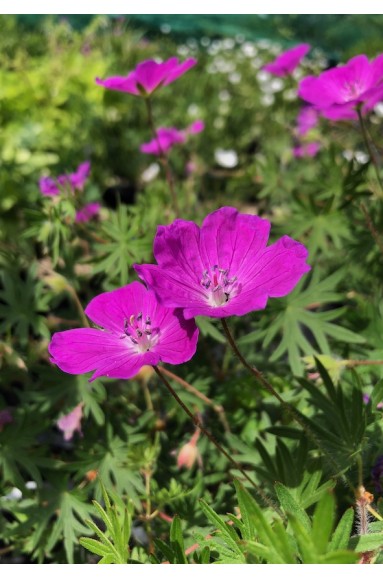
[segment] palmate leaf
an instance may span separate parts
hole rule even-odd
[[[332,248],[341,249],[345,241],[351,237],[349,225],[343,211],[334,209],[335,198],[330,198],[324,206],[316,204],[315,197],[301,197],[295,196],[295,204],[293,204],[293,213],[284,225],[286,232],[296,238],[302,239],[307,246],[311,257],[319,252],[328,253]]]
[[[15,535],[26,536],[25,551],[29,553],[41,563],[46,557],[50,556],[57,544],[63,542],[65,552],[68,563],[74,563],[74,549],[78,543],[78,539],[81,534],[90,535],[90,531],[82,521],[90,516],[91,506],[85,502],[86,496],[76,490],[67,490],[68,480],[66,476],[54,479],[54,485],[46,487],[39,497],[39,501],[25,507],[21,504],[18,514],[24,521],[14,530]]]
[[[4,270],[1,275],[0,304],[0,333],[5,333],[10,332],[19,339],[22,344],[27,343],[30,334],[49,338],[50,333],[46,325],[45,319],[42,314],[47,310],[50,296],[44,289],[43,283],[36,278],[36,266],[31,266],[26,273],[25,278],[21,278],[19,275],[12,271]]]
[[[133,466],[128,454],[129,452],[129,443],[114,435],[110,430],[107,434],[107,445],[95,444],[91,456],[79,451],[79,459],[73,466],[77,475],[84,477],[88,471],[93,470],[97,471],[100,479],[108,491],[115,491],[120,495],[129,495],[137,509],[141,509],[141,504],[140,495],[145,495],[145,487],[142,481],[142,477],[137,468]],[[96,499],[101,499],[100,491],[96,491]]]
[[[346,310],[345,306],[325,311],[317,310],[326,305],[336,303],[344,300],[344,296],[336,291],[336,286],[345,274],[344,270],[339,270],[320,282],[318,278],[319,273],[315,270],[307,286],[305,286],[306,281],[302,280],[291,294],[286,297],[283,301],[273,305],[277,312],[265,331],[254,331],[239,340],[240,344],[251,343],[255,340],[263,339],[263,347],[269,347],[282,333],[282,338],[270,357],[270,361],[275,361],[287,355],[292,371],[297,375],[303,375],[303,366],[302,355],[308,356],[318,352],[329,355],[331,353],[330,338],[339,341],[349,343],[361,343],[365,341],[364,337],[334,323],[334,321],[343,315]]]
[[[105,239],[105,243],[99,243],[95,245],[95,251],[98,256],[94,268],[94,273],[100,272],[105,273],[108,277],[109,282],[116,282],[122,285],[127,283],[129,276],[129,268],[134,263],[150,259],[153,237],[147,231],[143,230],[142,224],[142,220],[139,215],[135,215],[132,210],[121,204],[115,212],[110,211],[110,216],[107,222],[101,227],[100,236]]]

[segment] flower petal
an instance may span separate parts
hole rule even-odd
[[[136,281],[126,286],[97,296],[89,303],[85,310],[86,315],[96,324],[120,336],[123,334],[125,320],[129,320],[132,315],[136,315],[144,310],[147,296],[147,290],[142,284]]]
[[[155,352],[160,356],[160,360],[169,363],[176,365],[190,360],[195,355],[199,332],[194,320],[186,320],[180,310],[174,312],[170,310],[163,318],[161,322],[160,326],[164,328],[161,332],[159,341],[155,348]]]
[[[270,229],[270,222],[254,215],[240,214],[234,207],[223,207],[207,216],[202,224],[200,238],[200,246],[202,259],[205,264],[205,268],[209,270],[216,265],[220,268],[228,270],[230,275],[237,275],[241,268],[242,264],[250,255],[252,259],[256,259],[258,253],[266,247]]]
[[[143,365],[158,363],[158,356],[146,353],[141,354],[134,351],[128,338],[121,339],[116,335],[101,331],[97,329],[75,329],[54,334],[48,349],[52,357],[51,361],[57,365],[60,369],[68,373],[76,375],[96,370],[91,380],[101,376],[120,378],[129,378],[134,376]]]

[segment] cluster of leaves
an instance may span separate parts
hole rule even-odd
[[[92,521],[86,521],[89,528],[94,531],[98,539],[83,537],[79,542],[89,551],[101,557],[99,564],[153,563],[188,564],[192,553],[192,564],[356,564],[364,554],[376,559],[383,544],[383,522],[371,522],[368,534],[354,535],[355,513],[353,508],[348,508],[335,526],[336,506],[334,496],[324,484],[309,500],[298,500],[284,484],[276,483],[276,492],[279,503],[272,517],[266,516],[257,502],[239,482],[234,481],[238,503],[238,515],[228,514],[222,517],[204,501],[200,500],[200,507],[212,527],[211,533],[205,536],[199,532],[194,533],[196,543],[188,551],[185,546],[181,522],[178,516],[174,517],[170,527],[168,544],[159,539],[154,542],[159,554],[153,554],[148,558],[141,548],[129,548],[129,541],[131,537],[132,509],[131,505],[126,506],[119,500],[112,505],[108,494],[103,490],[105,509],[97,502],[93,502],[98,516],[105,526],[104,531]],[[315,508],[310,516],[306,511],[315,503]]]
[[[80,33],[65,22],[42,21],[38,30],[21,33],[14,19],[3,16],[0,50],[5,56],[0,72],[0,409],[12,417],[0,425],[0,537],[3,556],[20,556],[22,561],[85,563],[92,559],[78,541],[106,563],[187,563],[186,551],[198,543],[192,559],[197,563],[287,563],[354,563],[358,553],[379,549],[381,528],[371,524],[371,534],[353,539],[353,488],[363,482],[368,491],[375,491],[370,470],[382,452],[382,363],[382,256],[370,229],[382,230],[383,212],[372,167],[357,160],[363,144],[356,124],[333,126],[323,121],[312,134],[323,145],[317,159],[293,159],[295,117],[300,105],[291,95],[294,79],[275,84],[260,71],[263,62],[273,59],[273,44],[229,39],[175,45],[170,39],[147,42],[142,31],[132,30],[123,22],[96,18]],[[267,374],[275,389],[294,406],[294,415],[277,405],[232,358],[217,322],[198,318],[202,340],[195,358],[177,373],[194,386],[200,395],[174,381],[176,391],[223,443],[283,512],[256,503],[240,485],[235,497],[230,476],[242,477],[202,437],[197,444],[203,466],[179,472],[174,455],[193,433],[192,425],[176,409],[152,374],[145,372],[129,382],[64,375],[49,363],[47,348],[51,332],[83,325],[83,306],[97,294],[133,280],[132,263],[152,260],[152,241],[157,225],[172,222],[173,214],[161,167],[139,152],[139,145],[150,137],[142,101],[98,87],[93,78],[125,73],[147,57],[196,56],[200,64],[172,86],[156,93],[154,108],[156,124],[184,126],[199,117],[206,121],[205,133],[170,155],[182,217],[200,222],[209,211],[226,204],[266,216],[273,222],[272,237],[288,234],[309,246],[312,271],[286,299],[270,300],[266,310],[230,322],[244,356]],[[42,198],[37,183],[42,174],[65,174],[90,157],[92,164],[90,184],[75,198]],[[82,434],[65,441],[56,421],[80,403],[84,404]],[[74,222],[75,205],[97,200],[103,204],[99,219],[83,224]],[[236,149],[237,166],[222,166],[217,149]],[[242,518],[230,517],[231,526],[217,514],[225,503],[231,512],[238,504]],[[369,126],[372,137],[379,135],[381,119],[376,111]],[[306,73],[320,70],[320,51],[303,69]],[[96,514],[89,503],[97,499]]]

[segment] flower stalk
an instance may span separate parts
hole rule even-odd
[[[164,375],[163,370],[156,366],[152,367],[169,392],[173,397],[181,408],[187,414],[194,424],[210,441],[218,450],[236,469],[240,471],[245,478],[252,486],[265,504],[270,507],[284,518],[283,514],[277,506],[255,482],[251,478],[239,463],[235,460],[231,456],[208,430],[202,425],[200,418],[191,411],[178,395]]]

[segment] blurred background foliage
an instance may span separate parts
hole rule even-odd
[[[205,121],[205,131],[171,152],[170,158],[183,217],[201,222],[207,213],[225,204],[272,220],[272,240],[286,233],[308,245],[312,271],[287,298],[270,301],[266,310],[230,322],[244,355],[268,375],[275,388],[296,407],[316,435],[330,460],[244,372],[232,357],[215,321],[198,319],[201,335],[197,357],[176,370],[206,397],[198,397],[174,380],[177,391],[274,500],[277,481],[292,492],[301,518],[314,515],[313,506],[331,486],[337,501],[337,521],[354,501],[352,487],[363,481],[368,491],[377,492],[372,469],[382,450],[381,386],[383,353],[382,258],[360,206],[363,200],[377,231],[383,227],[381,198],[357,124],[322,121],[309,135],[322,146],[316,158],[294,158],[293,146],[297,144],[296,116],[302,106],[295,94],[298,79],[362,52],[372,57],[383,50],[381,38],[382,15],[360,15],[134,16],[62,16],[58,17],[0,16],[0,413],[0,505],[0,553],[3,561],[89,563],[99,559],[79,546],[78,538],[93,534],[84,521],[93,515],[91,499],[105,500],[96,475],[116,499],[130,500],[129,542],[138,559],[147,563],[156,537],[169,541],[169,522],[176,513],[183,521],[185,549],[207,534],[215,514],[197,502],[201,498],[220,513],[233,512],[243,494],[236,497],[231,482],[233,475],[223,457],[214,453],[206,438],[198,441],[199,460],[190,470],[177,467],[177,452],[192,438],[193,427],[170,401],[150,371],[130,381],[100,379],[90,385],[86,376],[65,375],[49,363],[47,347],[52,332],[83,325],[82,309],[94,295],[134,280],[133,263],[152,261],[152,243],[157,225],[171,222],[174,216],[158,159],[139,153],[139,145],[151,138],[143,103],[138,98],[96,86],[95,78],[127,74],[139,62],[149,58],[196,57],[199,64],[176,82],[155,94],[154,113],[156,125],[184,128],[197,119]],[[42,197],[38,185],[39,178],[71,172],[83,161],[91,160],[91,177],[75,203],[101,202],[100,217],[83,225],[73,221],[74,207],[69,199]],[[304,41],[310,42],[313,50],[295,75],[284,79],[273,78],[260,69],[285,47]],[[83,404],[82,432],[65,441],[56,420]],[[381,156],[382,110],[378,105],[369,118],[369,129]],[[254,545],[249,563],[273,559],[274,550],[263,559]],[[158,560],[177,559],[162,545]],[[321,506],[334,518],[332,502]],[[199,563],[217,559],[211,551]],[[235,545],[241,563],[248,558]],[[237,524],[238,536],[249,530]],[[217,407],[226,409],[226,422]],[[172,540],[179,532],[174,522]]]

